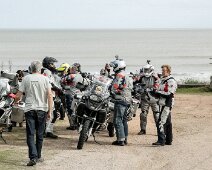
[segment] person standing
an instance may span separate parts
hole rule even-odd
[[[73,109],[74,97],[73,95],[77,89],[77,87],[76,87],[78,83],[82,83],[83,82],[83,78],[81,74],[78,72],[78,68],[74,65],[72,65],[69,69],[68,73],[65,77],[61,79],[61,82],[64,87],[66,86],[70,87],[69,88],[65,90],[66,103],[67,109],[68,114],[67,115],[69,122],[69,126],[65,129],[70,130],[76,130],[77,128],[76,124],[75,123],[75,114]]]
[[[16,73],[16,75],[13,81],[14,83],[15,88],[17,88],[17,90],[20,86],[22,82],[24,75],[23,71],[22,70],[18,70]],[[8,128],[8,131],[11,132],[13,127],[16,127],[17,123],[18,122],[11,121],[12,125]],[[21,122],[20,124],[19,122],[19,127],[23,127],[23,122]],[[24,98],[22,98],[23,103],[24,102]]]
[[[16,96],[15,102],[17,103],[21,98],[24,92],[25,96],[25,103],[26,103],[25,107],[26,129],[29,158],[30,160],[27,164],[27,166],[31,166],[36,165],[37,162],[40,162],[44,160],[41,156],[42,147],[43,141],[43,136],[45,128],[46,119],[49,120],[52,112],[53,99],[52,97],[51,86],[47,77],[43,76],[41,73],[42,66],[40,62],[39,61],[35,61],[31,63],[30,69],[32,74],[28,75],[27,76],[23,78],[22,84],[20,85],[19,90]],[[36,133],[36,143],[34,140],[34,136]]]
[[[58,85],[55,77],[57,72],[55,64],[58,61],[55,58],[51,57],[45,57],[42,62],[42,66],[43,66],[41,73],[49,79],[49,83],[51,84],[51,87],[53,98],[55,98],[55,92],[61,90],[59,86],[59,83]],[[54,125],[57,119],[57,112],[56,114],[54,103],[53,104],[53,108],[50,119],[46,122],[45,137],[48,138],[57,139],[58,137],[58,136],[54,134]]]
[[[114,117],[113,121],[116,132],[116,134],[117,140],[112,143],[112,145],[116,145],[121,146],[127,145],[128,130],[127,115],[127,110],[131,104],[132,98],[131,94],[132,90],[132,86],[133,86],[129,78],[125,72],[126,65],[125,61],[116,57],[116,60],[110,63],[110,66],[113,67],[113,71],[115,72],[115,77],[112,82],[111,90],[111,94],[115,101],[114,108]]]
[[[66,107],[67,109],[66,105],[66,101],[65,94],[61,92],[62,93],[58,93],[58,95],[62,102],[60,105],[60,120],[64,120],[65,117]],[[61,84],[61,79],[65,77],[67,74],[70,67],[71,66],[67,63],[62,63],[59,68],[57,68],[59,79],[60,77],[60,81],[59,84]]]
[[[146,134],[147,118],[149,112],[149,108],[151,107],[153,114],[155,122],[155,124],[157,123],[159,116],[159,108],[157,103],[151,102],[148,99],[148,94],[144,91],[150,89],[157,88],[158,86],[159,81],[159,77],[155,74],[154,70],[154,66],[150,64],[150,61],[148,60],[146,65],[142,68],[143,72],[138,80],[133,83],[136,84],[138,83],[143,85],[143,89],[141,93],[139,94],[140,96],[141,104],[140,123],[140,133],[139,131],[138,135],[144,135]]]
[[[171,74],[171,67],[168,65],[164,65],[160,68],[162,68],[162,75],[161,82],[158,89],[151,93],[159,98],[158,105],[159,103],[160,112],[159,119],[157,123],[157,128],[158,138],[157,142],[153,143],[153,145],[160,146],[168,145],[172,145],[173,137],[172,131],[171,112],[172,109],[174,104],[174,94],[176,93],[177,87],[177,83],[176,81]]]

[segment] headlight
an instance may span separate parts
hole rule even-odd
[[[103,91],[102,87],[101,86],[97,86],[95,90],[96,95],[97,94],[101,94]]]

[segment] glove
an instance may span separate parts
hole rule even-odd
[[[153,91],[149,91],[150,95],[151,95],[158,98],[159,97],[160,97],[159,93],[155,90],[151,90]]]

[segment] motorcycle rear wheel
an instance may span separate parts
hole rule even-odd
[[[114,127],[113,123],[108,123],[107,129],[109,134],[109,137],[114,137],[115,133],[114,132]]]

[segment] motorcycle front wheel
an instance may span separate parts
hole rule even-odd
[[[82,149],[85,142],[88,138],[88,134],[91,122],[90,120],[86,120],[84,123],[84,124],[80,133],[79,139],[77,147],[77,149]]]

